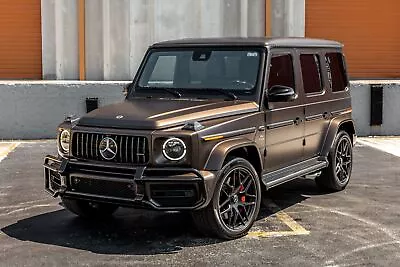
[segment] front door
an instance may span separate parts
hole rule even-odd
[[[267,87],[268,89],[275,85],[287,86],[293,88],[298,95],[297,100],[286,102],[269,102],[266,112],[266,146],[265,171],[269,172],[283,168],[299,162],[303,160],[304,123],[304,116],[303,95],[300,89],[298,75],[295,75],[294,68],[295,59],[293,53],[288,53],[286,49],[286,52],[274,52],[271,57]]]

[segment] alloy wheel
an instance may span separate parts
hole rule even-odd
[[[335,173],[340,183],[345,184],[349,180],[352,166],[352,147],[351,142],[352,141],[347,138],[342,138],[337,146],[335,161],[336,165],[335,166]]]
[[[218,214],[223,225],[228,229],[232,231],[239,231],[247,227],[252,223],[257,203],[259,197],[255,180],[256,179],[250,170],[243,167],[238,167],[233,169],[225,176],[219,193]]]

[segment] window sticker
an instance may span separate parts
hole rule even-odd
[[[247,55],[247,57],[258,57],[258,53],[256,52],[248,52]]]

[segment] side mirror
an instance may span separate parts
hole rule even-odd
[[[270,88],[269,89],[267,93],[267,98],[269,102],[285,102],[294,101],[298,96],[295,92],[293,88],[285,86],[279,85],[275,85]]]

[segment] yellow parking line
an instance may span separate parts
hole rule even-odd
[[[269,208],[274,214],[276,218],[286,225],[292,230],[290,231],[253,231],[249,232],[247,236],[250,237],[256,238],[277,237],[286,236],[307,235],[311,233],[299,224],[292,218],[286,213],[280,210],[280,208],[274,203],[270,201],[267,202],[263,204]]]
[[[20,143],[18,142],[14,142],[16,143],[0,143],[0,162],[5,158],[6,158],[8,154],[14,150]]]

